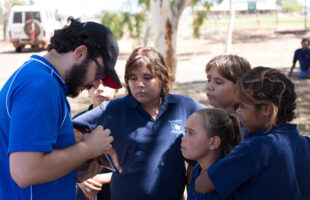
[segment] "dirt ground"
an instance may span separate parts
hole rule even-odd
[[[179,28],[177,42],[177,51],[178,65],[176,77],[176,81],[172,90],[172,93],[182,94],[193,98],[198,101],[208,105],[207,99],[205,95],[205,84],[206,76],[204,72],[204,68],[207,62],[215,56],[224,53],[225,47],[226,29],[217,29],[215,30],[206,28],[202,30],[201,39],[192,39],[192,30],[187,22],[181,22]],[[248,59],[252,66],[267,66],[287,71],[291,66],[294,50],[300,47],[300,42],[303,37],[310,37],[310,32],[304,31],[295,32],[291,30],[285,34],[281,34],[275,28],[253,29],[244,29],[235,30],[233,36],[232,54],[237,54]],[[294,72],[292,79],[295,84],[298,97],[297,104],[297,117],[294,121],[298,126],[301,133],[310,136],[310,93],[309,88],[310,84],[310,80],[298,80],[297,75],[299,70],[297,66]],[[46,51],[34,51],[26,48],[22,53],[16,54],[13,47],[7,42],[0,42],[0,88],[4,84],[6,80],[14,70],[33,54],[45,55]],[[123,82],[124,68],[126,60],[133,49],[139,45],[128,39],[123,39],[119,41],[120,51],[120,55],[117,62],[116,69]],[[71,105],[73,115],[87,108],[90,102],[87,92],[85,90],[80,96],[74,99],[69,98]],[[125,90],[121,89],[117,96],[121,96],[125,94]],[[149,42],[150,47],[153,42]]]

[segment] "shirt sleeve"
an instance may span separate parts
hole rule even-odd
[[[34,81],[28,81],[15,88],[14,92],[11,97],[10,124],[10,133],[8,153],[21,151],[44,152],[52,152],[52,144],[56,143],[58,132],[58,128],[63,118],[62,116],[64,113],[62,112],[65,102],[62,102],[60,96],[59,88],[47,80],[38,80]]]
[[[110,102],[103,102],[101,105],[91,110],[84,113],[85,114],[80,115],[73,120],[75,122],[83,123],[87,123],[92,129],[96,128],[99,124],[103,124],[101,122],[104,117],[104,113],[109,103]]]
[[[206,106],[194,100],[192,100],[193,109],[193,113],[194,112],[200,109],[206,108]]]
[[[253,143],[242,142],[232,150],[231,153],[219,161],[209,168],[207,172],[210,179],[214,185],[216,189],[216,191],[222,198],[226,198],[246,181],[260,173],[260,172],[267,164],[265,156],[266,151],[259,151],[259,144]]]

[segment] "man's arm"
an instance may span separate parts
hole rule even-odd
[[[297,49],[294,53],[294,55],[292,65],[290,70],[288,74],[288,76],[291,76],[292,73],[294,68],[295,68],[296,63],[298,59],[298,54],[299,50]]]
[[[75,169],[84,162],[90,159],[98,157],[112,148],[111,143],[113,141],[113,137],[108,135],[111,133],[109,129],[103,130],[103,126],[99,126],[84,141],[63,149],[55,150],[49,153],[39,152],[14,152],[9,155],[10,165],[10,171],[11,175],[14,180],[20,187],[24,188],[31,185],[43,183],[52,181],[64,176],[69,173]]]
[[[292,74],[294,67],[295,69],[296,61],[293,61],[291,68],[288,74],[288,76],[292,76],[290,75]]]

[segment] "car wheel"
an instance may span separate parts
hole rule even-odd
[[[15,48],[16,52],[21,52],[24,47],[23,45],[21,46],[16,47],[16,50]]]
[[[40,22],[34,19],[29,19],[31,20],[27,20],[26,24],[25,22],[24,30],[27,36],[31,37],[30,38],[34,40],[36,38],[37,38],[40,33],[41,33]],[[32,37],[34,38],[31,38]]]

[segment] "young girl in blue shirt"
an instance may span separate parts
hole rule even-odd
[[[197,161],[198,162],[193,170],[192,177],[188,190],[187,197],[188,200],[203,200],[217,195],[214,191],[208,194],[197,193],[195,190],[194,185],[196,179],[201,173],[205,173],[207,169],[220,159],[222,157],[227,155],[234,146],[240,143],[242,137],[241,136],[240,123],[236,116],[231,114],[227,114],[223,109],[216,109],[204,108],[206,109],[201,109],[192,114],[188,119],[185,128],[185,134],[182,140],[181,148],[183,156],[188,159]]]
[[[236,55],[219,55],[210,60],[206,65],[205,70],[207,77],[206,89],[206,93],[209,102],[212,106],[216,108],[220,108],[224,109],[227,113],[231,114],[235,114],[235,110],[234,107],[235,103],[234,96],[234,88],[236,83],[247,71],[251,69],[250,63],[244,58]]]
[[[127,60],[125,67],[125,85],[128,93],[126,96],[112,100],[106,105],[102,105],[76,118],[75,121],[86,122],[92,127],[100,125],[111,130],[111,134],[114,138],[113,145],[117,154],[120,165],[122,168],[122,173],[114,172],[110,180],[110,186],[111,200],[182,200],[185,186],[187,182],[185,161],[182,155],[180,146],[184,128],[187,119],[193,112],[204,107],[204,106],[185,96],[170,94],[169,82],[171,79],[170,71],[163,55],[153,48],[141,47],[134,50]],[[87,189],[93,197],[95,192],[89,183]],[[88,183],[101,181],[96,176]]]
[[[299,135],[296,125],[287,123],[295,118],[296,100],[296,95],[293,82],[278,70],[265,67],[257,67],[247,72],[245,76],[238,81],[235,88],[236,101],[238,104],[236,112],[242,124],[248,133],[249,138],[243,141],[238,145],[225,157],[217,162],[208,169],[206,173],[201,174],[197,179],[195,183],[195,187],[196,191],[203,193],[214,191],[223,199],[231,196],[235,199],[249,199],[253,200],[257,199],[306,200],[310,199],[310,138]]]

